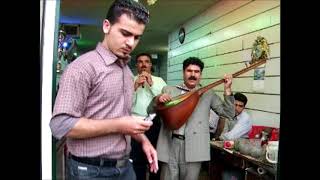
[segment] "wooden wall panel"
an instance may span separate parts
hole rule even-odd
[[[232,83],[232,87],[233,91],[242,92],[252,92],[256,93],[253,90],[253,77],[248,77],[244,78],[234,78]],[[276,94],[280,95],[280,77],[265,77],[263,93],[268,94]],[[204,86],[219,80],[221,79],[202,79],[201,84]],[[214,88],[214,89],[218,91],[222,91],[225,89],[224,88],[223,84],[220,85]]]
[[[248,104],[247,102],[246,108],[258,110],[273,113],[280,113],[280,95],[272,95],[260,94],[242,93],[246,95],[248,99]],[[223,92],[217,92],[217,94],[221,97],[223,97]]]

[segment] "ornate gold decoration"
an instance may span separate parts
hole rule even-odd
[[[250,63],[251,64],[257,61],[257,60],[264,59],[268,59],[269,54],[270,56],[270,51],[269,46],[267,41],[264,37],[260,36],[258,36],[256,40],[255,40],[253,44],[252,51],[251,55],[252,59]]]

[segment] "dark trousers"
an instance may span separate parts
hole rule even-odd
[[[133,166],[133,168],[135,172],[136,176],[138,180],[146,180],[146,176],[147,168],[146,164],[141,163],[143,164],[135,163],[134,161]]]
[[[157,173],[153,173],[149,172],[149,168],[146,163],[135,163],[135,161],[133,164],[133,168],[135,172],[137,179],[138,180],[146,180],[147,175],[147,171],[149,175],[149,180],[160,180],[161,165],[159,163],[159,169]]]
[[[125,166],[121,167],[112,167],[98,166],[79,162],[73,159],[69,158],[67,160],[68,176],[67,180],[106,180],[104,179],[113,180],[136,180],[136,176],[132,166],[132,162],[128,162]]]

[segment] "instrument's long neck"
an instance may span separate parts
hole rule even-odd
[[[250,67],[247,67],[233,74],[232,75],[233,79],[234,78],[255,68],[265,63],[266,63],[266,59],[262,59],[262,60],[257,61],[249,66]],[[223,83],[224,83],[224,79],[221,79],[208,85],[203,87],[198,90],[199,95],[201,95],[210,89]]]

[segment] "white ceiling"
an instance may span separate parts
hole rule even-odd
[[[145,32],[138,46],[132,54],[136,54],[142,52],[155,53],[162,54],[167,53],[168,34],[176,28],[180,26],[189,19],[202,12],[213,4],[219,0],[158,0],[154,5],[150,6],[146,4],[146,0],[140,0],[138,1],[146,5],[150,12],[150,22],[146,27]],[[103,20],[112,1],[110,0],[61,0],[60,23],[80,24],[80,28],[81,38],[79,42],[79,51],[86,51],[95,47],[97,42],[102,40],[103,35],[101,29]]]

